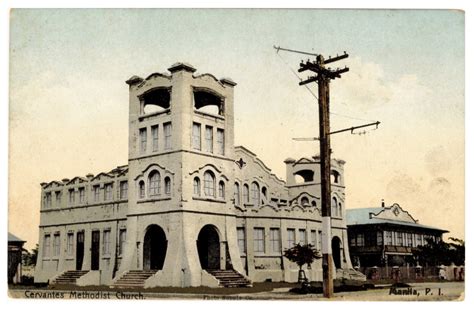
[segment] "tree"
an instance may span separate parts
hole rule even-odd
[[[432,239],[426,239],[426,244],[413,249],[413,260],[417,262],[421,265],[427,266],[431,266],[450,265],[453,263],[456,265],[464,265],[465,253],[465,245],[463,240],[454,238],[449,238],[450,242],[449,243],[442,241],[437,242]]]
[[[285,250],[283,255],[292,262],[296,263],[299,267],[299,272],[304,275],[304,272],[302,268],[306,263],[309,267],[316,259],[322,258],[318,251],[311,244],[303,245],[298,244],[293,247]]]
[[[22,265],[27,266],[35,266],[36,264],[38,253],[38,244],[36,244],[35,248],[31,249],[31,254],[27,249],[23,249],[22,256]]]

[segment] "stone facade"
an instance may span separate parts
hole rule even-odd
[[[228,78],[218,79],[210,74],[194,75],[195,70],[190,64],[176,63],[168,69],[170,73],[153,73],[145,79],[135,76],[126,81],[130,90],[129,103],[129,158],[127,166],[120,166],[109,172],[41,184],[42,190],[39,248],[39,256],[35,274],[35,282],[50,282],[68,270],[89,271],[77,280],[77,284],[112,284],[129,271],[157,271],[145,281],[144,287],[159,286],[217,286],[218,282],[210,273],[216,269],[232,269],[253,281],[297,281],[297,267],[282,256],[284,250],[297,243],[313,243],[317,249],[321,249],[321,207],[318,157],[285,160],[287,171],[286,182],[280,179],[251,151],[241,146],[234,147],[234,82]],[[333,160],[332,245],[335,269],[351,269],[345,215],[344,176],[344,160]],[[321,260],[317,260],[307,272],[309,280],[322,281]]]

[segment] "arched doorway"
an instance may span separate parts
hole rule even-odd
[[[217,227],[210,225],[205,225],[201,230],[198,236],[197,242],[197,246],[199,257],[200,262],[202,269],[220,269],[220,245],[219,236],[217,232]]]
[[[334,237],[333,237],[331,246],[332,250],[333,259],[336,269],[340,269],[341,267],[341,244],[340,239],[336,236]]]
[[[166,236],[162,228],[157,225],[152,225],[148,227],[148,228],[144,238],[143,249],[143,270],[161,270],[163,266],[165,260],[167,248],[167,243]]]

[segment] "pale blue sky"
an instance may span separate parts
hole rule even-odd
[[[423,223],[451,230],[454,236],[464,237],[464,14],[458,11],[428,10],[211,10],[150,10],[146,9],[116,10],[22,10],[16,9],[11,13],[10,80],[10,230],[36,244],[37,231],[23,231],[19,218],[27,211],[33,215],[27,221],[32,227],[38,224],[40,182],[109,170],[115,166],[127,163],[128,88],[123,82],[132,75],[147,76],[155,71],[163,72],[174,62],[185,61],[194,65],[200,73],[208,72],[220,77],[232,77],[238,84],[235,90],[236,144],[243,144],[259,155],[280,177],[284,177],[284,158],[306,156],[317,153],[317,143],[293,143],[292,137],[317,135],[317,111],[314,98],[298,82],[286,64],[274,53],[273,45],[331,55],[347,51],[351,56],[339,65],[349,65],[351,71],[331,84],[332,111],[352,117],[383,121],[380,129],[361,136],[346,134],[333,137],[334,156],[346,160],[347,207],[375,207],[383,197],[389,203],[397,202]],[[333,115],[332,127],[337,129],[367,122]],[[296,70],[303,56],[281,52],[282,58]],[[456,219],[448,223],[441,215],[449,206]]]

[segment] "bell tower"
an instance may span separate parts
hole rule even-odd
[[[212,279],[207,271],[211,269],[232,269],[243,272],[237,245],[235,214],[232,202],[234,177],[234,118],[233,93],[236,83],[227,78],[218,79],[210,74],[195,75],[196,68],[186,63],[177,63],[168,68],[169,73],[153,73],[145,79],[135,76],[126,81],[129,86],[129,200],[127,222],[127,245],[119,271],[149,269],[158,271],[149,281],[155,285],[172,286],[198,286]]]

